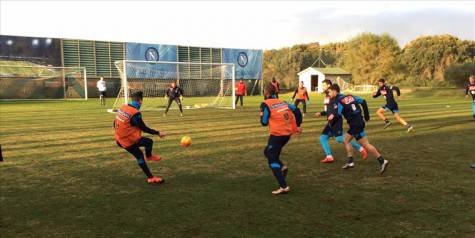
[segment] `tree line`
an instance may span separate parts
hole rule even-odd
[[[395,39],[388,34],[363,33],[345,42],[326,44],[322,45],[318,43],[300,44],[285,48],[264,51],[263,77],[267,83],[273,76],[279,80],[282,86],[288,88],[297,86],[298,80],[297,73],[313,64],[314,67],[340,67],[352,73],[352,84],[373,84],[380,78],[385,78],[394,83],[413,86],[449,86],[460,85],[467,80],[468,75],[475,74],[475,40],[463,40],[451,35],[441,35],[425,36],[414,39],[401,49]]]

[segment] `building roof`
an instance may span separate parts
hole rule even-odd
[[[326,75],[351,75],[351,73],[341,68],[334,67],[334,68],[331,67],[327,68],[323,68],[311,67],[311,68],[320,72]]]

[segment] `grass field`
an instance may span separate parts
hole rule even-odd
[[[0,165],[1,192],[0,197],[0,237],[354,237],[475,237],[475,170],[469,167],[474,162],[475,122],[471,120],[470,100],[462,98],[462,91],[438,91],[424,90],[405,95],[400,104],[402,115],[415,126],[415,133],[407,134],[403,128],[395,124],[390,129],[382,130],[382,122],[373,114],[384,99],[368,99],[373,118],[368,124],[366,130],[370,140],[391,163],[385,175],[379,176],[377,162],[371,157],[365,161],[357,160],[356,168],[350,171],[340,169],[345,159],[344,146],[330,142],[337,162],[330,164],[318,163],[324,156],[318,140],[324,121],[313,117],[314,112],[321,110],[322,97],[314,94],[303,124],[304,134],[293,138],[283,151],[282,158],[290,167],[288,180],[292,193],[274,198],[270,193],[277,185],[268,167],[262,152],[267,140],[267,129],[260,126],[257,110],[261,97],[246,97],[246,108],[236,110],[216,109],[187,110],[183,119],[173,110],[165,119],[160,112],[144,112],[144,118],[150,127],[178,134],[161,140],[154,136],[155,142],[154,151],[164,157],[162,161],[148,163],[152,171],[168,180],[163,186],[147,186],[142,172],[131,155],[115,145],[112,126],[113,114],[106,113],[95,99],[84,101],[34,101],[0,102],[0,142],[5,160]],[[194,144],[185,150],[178,146],[181,135],[192,136]],[[109,108],[114,100],[109,98]]]

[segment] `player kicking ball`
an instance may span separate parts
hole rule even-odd
[[[264,150],[264,154],[268,161],[269,166],[273,173],[280,187],[271,194],[278,195],[290,192],[290,188],[286,182],[286,177],[288,169],[281,161],[279,157],[283,147],[288,143],[292,134],[301,134],[302,130],[300,126],[302,122],[302,115],[299,109],[294,106],[282,100],[276,98],[273,88],[270,85],[264,92],[265,99],[260,106],[261,124],[264,126],[268,126],[270,134],[266,148]]]
[[[470,76],[469,78],[469,82],[466,87],[465,94],[467,95],[464,97],[468,97],[469,93],[471,95],[472,99],[472,106],[473,120],[475,120],[475,76]]]
[[[146,126],[139,111],[143,100],[143,93],[139,91],[131,94],[132,103],[123,105],[116,113],[116,118],[114,122],[116,144],[123,148],[135,157],[140,167],[147,177],[147,182],[150,184],[157,184],[165,182],[162,178],[153,176],[147,165],[140,147],[145,147],[146,160],[151,161],[159,161],[161,158],[157,155],[152,155],[153,140],[146,137],[142,137],[142,131],[151,134],[160,136],[161,139],[167,135],[163,132],[157,131]]]
[[[335,141],[341,144],[344,142],[343,133],[343,118],[335,113],[337,109],[337,100],[330,98],[329,93],[329,88],[333,83],[327,79],[322,81],[322,87],[324,91],[325,96],[324,101],[324,110],[316,113],[316,117],[324,116],[328,116],[333,114],[336,117],[329,121],[325,124],[324,128],[320,136],[320,142],[323,149],[327,157],[319,162],[323,163],[330,163],[334,162],[329,142],[330,137],[335,137]],[[361,153],[363,159],[366,159],[368,155],[366,150],[361,145],[354,141],[350,141],[352,147]]]
[[[385,117],[384,112],[387,111],[391,111],[393,114],[395,119],[401,124],[407,128],[407,132],[409,132],[414,129],[414,128],[405,121],[400,115],[398,105],[394,97],[393,91],[395,91],[398,97],[400,96],[400,91],[398,87],[394,86],[389,86],[385,84],[385,79],[379,79],[378,82],[378,88],[377,92],[374,92],[372,96],[375,98],[379,97],[381,94],[386,100],[386,105],[383,106],[375,113],[385,122],[384,129],[388,128],[392,123]]]
[[[343,115],[349,125],[349,129],[345,135],[344,142],[348,158],[348,162],[341,168],[346,169],[354,168],[353,153],[353,148],[350,142],[354,138],[370,153],[377,159],[380,165],[380,174],[384,173],[390,161],[384,159],[375,147],[369,143],[369,141],[364,131],[365,125],[365,121],[369,121],[370,117],[368,107],[365,100],[356,96],[340,94],[340,89],[338,85],[334,84],[330,86],[329,91],[330,97],[337,100],[337,109],[336,113],[333,113],[328,116],[328,120],[331,121],[337,117]],[[361,106],[363,106],[365,120],[363,121]]]

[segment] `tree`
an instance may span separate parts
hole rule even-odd
[[[397,59],[400,49],[396,40],[387,34],[384,34],[380,36],[369,33],[364,33],[350,40],[347,44],[343,53],[343,64],[344,68],[352,73],[354,83],[362,83],[371,84],[382,78],[389,78],[394,75],[396,71]]]
[[[452,65],[448,67],[445,71],[445,79],[457,86],[462,87],[466,85],[468,81],[469,76],[474,75],[475,75],[475,62],[471,62],[469,63]]]
[[[449,35],[439,35],[437,36],[428,36],[417,38],[406,45],[402,51],[400,58],[400,62],[405,66],[407,75],[412,82],[416,85],[427,85],[436,80],[440,81],[444,79],[444,72],[449,65],[457,64],[475,61],[475,41],[462,41],[456,37]]]

